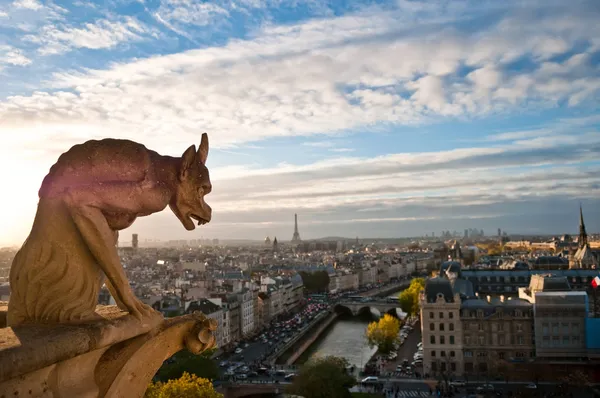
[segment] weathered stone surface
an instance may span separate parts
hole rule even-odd
[[[113,306],[98,308],[98,314],[103,315],[103,319],[97,322],[77,325],[23,325],[18,327],[0,329],[0,396],[65,397],[142,397],[149,382],[164,360],[183,348],[197,354],[213,347],[215,343],[214,332],[217,326],[216,322],[198,313],[166,320],[161,324],[152,328],[141,324],[137,319]]]
[[[199,150],[192,146],[179,158],[162,156],[133,141],[108,139],[88,142],[73,147],[61,156],[45,178],[39,191],[39,204],[30,235],[14,259],[10,274],[11,296],[8,308],[8,325],[87,322],[101,319],[95,311],[100,286],[105,282],[120,308],[151,326],[159,324],[163,319],[157,312],[137,299],[130,288],[115,247],[118,231],[129,227],[136,218],[161,211],[168,205],[187,230],[194,230],[194,219],[201,225],[211,220],[211,209],[203,199],[212,190],[208,170],[205,165],[208,152],[208,137],[203,133]]]

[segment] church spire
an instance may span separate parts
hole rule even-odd
[[[579,230],[580,228],[579,235],[578,244],[579,248],[581,248],[585,247],[588,243],[588,239],[585,227],[582,210],[582,206],[580,204],[580,225]]]

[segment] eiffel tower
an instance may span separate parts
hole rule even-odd
[[[295,224],[293,236],[291,242],[292,243],[300,243],[301,241],[301,240],[298,229],[298,223],[297,214],[295,214]]]

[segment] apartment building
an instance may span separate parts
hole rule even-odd
[[[420,298],[421,313],[420,311],[423,351],[423,370],[426,375],[444,374],[449,375],[463,373],[462,330],[460,319],[460,312],[461,300],[459,295],[454,293],[450,281],[446,278],[434,278],[427,281]]]
[[[245,288],[238,294],[238,298],[240,303],[240,329],[242,337],[250,336],[254,331],[255,327],[254,322],[254,299],[252,290]]]

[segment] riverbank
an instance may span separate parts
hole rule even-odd
[[[300,347],[294,350],[292,355],[286,360],[286,365],[290,365],[294,364],[299,357],[304,354],[304,353],[329,327],[332,323],[336,321],[338,314],[333,312],[326,320],[319,325],[315,332],[310,334],[310,336],[302,341]]]

